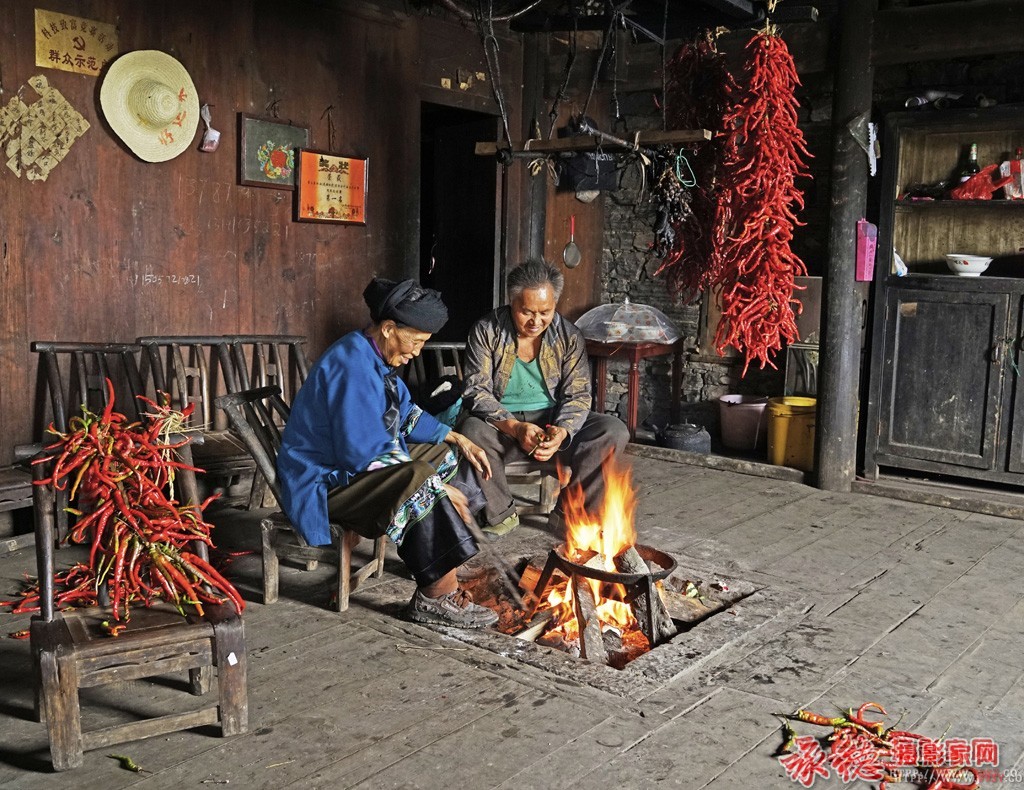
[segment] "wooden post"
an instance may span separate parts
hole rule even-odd
[[[867,157],[857,140],[866,141],[866,123],[870,120],[873,74],[870,52],[877,0],[845,0],[839,7],[839,51],[834,72],[835,95],[832,110],[834,140],[831,179],[832,198],[828,262],[824,277],[823,331],[816,431],[818,488],[835,491],[850,491],[855,474],[857,438],[857,412],[860,370],[862,291],[855,280],[856,258],[856,223],[865,213],[868,173]]]

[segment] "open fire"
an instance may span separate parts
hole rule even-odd
[[[621,466],[610,458],[603,464],[606,492],[599,514],[586,513],[581,489],[577,486],[566,491],[565,510],[566,543],[552,550],[542,570],[531,565],[524,571],[520,583],[525,591],[534,596],[528,627],[516,630],[516,636],[543,644],[555,646],[588,659],[619,667],[675,634],[677,628],[669,616],[657,582],[675,567],[669,556],[637,544],[634,517],[636,502],[629,466]]]

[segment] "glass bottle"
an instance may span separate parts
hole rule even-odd
[[[978,163],[978,146],[976,142],[972,142],[969,146],[966,159],[963,165],[957,172],[957,179],[960,184],[968,180],[974,175],[980,172],[980,167]]]

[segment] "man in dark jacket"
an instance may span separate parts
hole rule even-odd
[[[601,464],[609,454],[620,452],[630,438],[626,426],[615,417],[591,412],[591,375],[581,330],[555,311],[565,282],[560,270],[542,260],[529,260],[510,271],[505,282],[509,302],[473,325],[467,341],[465,403],[467,412],[458,429],[487,453],[492,471],[491,479],[480,481],[486,499],[484,531],[496,536],[506,534],[519,525],[518,515],[504,474],[504,463],[529,457],[543,462],[555,457],[571,473],[570,483],[582,486],[587,512],[597,511],[605,495]],[[556,509],[555,520],[561,519],[560,509]]]

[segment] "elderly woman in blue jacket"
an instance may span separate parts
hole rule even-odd
[[[371,539],[387,534],[418,584],[406,614],[415,621],[483,628],[497,621],[495,612],[473,603],[457,583],[456,569],[479,551],[467,525],[485,504],[474,471],[485,481],[492,473],[484,450],[417,407],[396,370],[419,354],[424,342],[447,321],[447,311],[438,292],[419,287],[412,279],[398,283],[375,278],[363,292],[373,323],[338,340],[317,360],[295,399],[283,434],[277,469],[282,488],[282,506],[295,527],[312,546],[330,544],[332,522]]]

